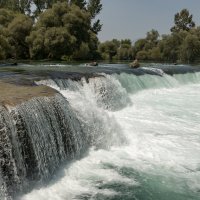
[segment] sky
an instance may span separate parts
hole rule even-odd
[[[133,42],[140,38],[144,38],[147,32],[153,29],[156,29],[160,35],[170,33],[170,29],[174,24],[174,15],[179,12],[186,7],[193,16],[193,19],[197,26],[200,26],[200,0],[101,0],[103,7],[102,11],[97,17],[97,19],[100,19],[103,26],[101,32],[97,35],[102,43],[107,40],[118,39],[131,39]]]

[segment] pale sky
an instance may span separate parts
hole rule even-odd
[[[102,43],[107,40],[111,40],[114,38],[119,39],[130,39],[134,41],[140,38],[145,37],[146,33],[152,29],[156,29],[160,34],[165,34],[170,33],[170,29],[174,24],[174,14],[185,8],[189,10],[190,14],[193,14],[193,19],[198,27],[200,24],[200,0],[102,0],[103,8],[101,13],[96,17],[100,19],[103,24],[102,31],[97,35]]]

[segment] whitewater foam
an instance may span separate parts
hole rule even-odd
[[[200,119],[199,102],[200,94],[199,73],[195,74],[175,75],[173,77],[166,75],[162,77],[149,75],[139,76],[124,74],[107,76],[96,79],[91,79],[89,84],[83,81],[79,82],[70,82],[66,80],[67,84],[60,86],[59,81],[52,81],[40,82],[37,84],[47,84],[59,90],[79,116],[80,120],[85,121],[85,124],[89,124],[87,128],[94,137],[94,147],[91,147],[89,153],[85,158],[75,161],[62,169],[63,174],[62,177],[44,188],[37,189],[22,197],[22,200],[31,200],[36,199],[40,200],[53,199],[61,200],[72,199],[143,199],[148,200],[152,199],[195,200],[199,200],[200,182],[200,159],[199,155],[200,149],[200,127],[199,123]],[[111,81],[116,87],[115,91],[109,90],[109,94],[121,91],[120,95],[125,95],[127,100],[125,104],[117,109],[112,110],[98,103],[100,96],[95,94],[102,86],[109,89],[106,84],[110,84]],[[100,137],[99,148],[95,148],[95,138]],[[108,104],[114,100],[107,98],[104,104]],[[95,92],[94,87],[96,83],[97,89]],[[105,142],[107,148],[103,148]]]

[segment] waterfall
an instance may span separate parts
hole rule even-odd
[[[112,112],[117,112],[127,107],[131,107],[135,102],[131,100],[130,96],[142,91],[151,89],[183,87],[182,85],[190,83],[200,83],[200,73],[175,74],[172,76],[167,75],[161,69],[153,72],[139,76],[125,73],[108,75],[109,74],[100,74],[99,76],[87,79],[83,78],[78,81],[73,81],[69,79],[49,79],[36,82],[38,85],[43,84],[54,88],[61,93],[51,97],[38,97],[23,103],[14,107],[0,107],[0,185],[0,199],[11,199],[16,197],[22,193],[26,193],[37,184],[42,184],[49,180],[61,165],[71,160],[80,158],[90,148],[100,148],[109,149],[110,146],[115,145],[119,146],[129,142],[123,134],[122,128],[117,122],[113,116]]]
[[[11,199],[16,196],[28,191],[36,184],[42,184],[49,180],[52,176],[62,164],[75,158],[79,158],[86,152],[88,148],[92,146],[96,148],[107,148],[111,145],[113,138],[119,139],[119,137],[111,135],[111,133],[118,133],[120,129],[112,120],[113,126],[108,125],[104,127],[103,123],[105,123],[111,120],[108,116],[94,109],[81,115],[69,105],[68,101],[61,95],[57,95],[54,97],[46,97],[34,98],[15,107],[9,108],[0,107],[0,159],[1,163],[0,174],[0,194],[3,199]]]
[[[83,130],[82,125],[78,120],[75,114],[66,100],[60,95],[56,95],[55,97],[47,98],[36,98],[22,104],[14,108],[9,111],[3,107],[0,108],[0,139],[1,183],[1,195],[15,196],[18,191],[28,189],[29,185],[39,181],[39,182],[43,182],[51,177],[56,170],[64,161],[72,159],[79,156],[88,148],[90,141],[90,136]]]
[[[118,74],[101,74],[102,76],[87,79],[83,78],[79,81],[73,81],[66,79],[50,79],[37,82],[37,84],[42,84],[50,86],[56,89],[66,98],[73,109],[78,115],[79,121],[85,121],[88,133],[93,136],[93,141],[91,145],[95,144],[95,139],[100,135],[103,141],[106,143],[114,138],[125,137],[125,142],[120,146],[120,141],[113,141],[110,149],[102,149],[102,143],[97,141],[99,149],[90,148],[88,153],[83,159],[75,161],[69,166],[65,166],[61,177],[56,181],[46,187],[41,187],[22,197],[23,200],[70,199],[113,199],[111,200],[120,199],[181,199],[186,200],[190,199],[199,200],[199,182],[200,178],[199,169],[199,152],[200,148],[199,139],[199,103],[198,99],[200,95],[199,88],[200,78],[198,73],[174,74],[173,77],[159,71],[160,75],[146,74],[138,76],[131,74],[124,73]],[[106,137],[102,138],[106,134],[111,137]]]
[[[143,90],[152,89],[181,87],[182,85],[200,82],[200,72],[192,73],[178,74],[174,74],[173,76],[165,74],[161,69],[148,69],[148,73],[152,72],[155,74],[151,74],[137,75],[124,73],[108,75],[109,74],[101,74],[101,76],[96,77],[87,79],[83,78],[79,81],[73,81],[69,79],[51,79],[35,82],[39,85],[46,85],[51,87],[59,91],[67,98],[69,98],[62,92],[67,91],[71,91],[81,93],[90,102],[92,98],[96,102],[97,106],[103,107],[105,109],[114,111],[119,110],[125,107],[130,104],[129,94],[133,94]]]

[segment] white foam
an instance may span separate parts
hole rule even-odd
[[[62,178],[58,179],[47,187],[32,191],[31,193],[24,196],[21,200],[31,200],[35,199],[40,200],[57,200],[76,199],[79,195],[88,194],[94,196],[99,193],[110,196],[117,195],[117,193],[111,189],[99,189],[98,186],[105,183],[114,182],[120,182],[133,185],[136,187],[141,184],[132,178],[124,176],[117,171],[122,167],[129,167],[139,172],[151,175],[159,175],[163,177],[163,181],[171,190],[184,192],[186,186],[192,191],[196,192],[200,190],[200,158],[199,154],[200,150],[200,123],[199,125],[200,117],[200,84],[191,84],[174,88],[167,88],[143,90],[136,94],[129,94],[132,104],[121,110],[115,112],[107,111],[98,107],[96,100],[92,96],[90,88],[85,87],[80,91],[75,91],[65,90],[61,91],[81,117],[90,123],[96,123],[94,119],[94,112],[101,120],[103,132],[108,132],[113,137],[120,137],[114,133],[118,130],[113,127],[119,126],[121,135],[125,135],[128,142],[123,145],[113,142],[114,146],[106,150],[100,149],[96,150],[91,148],[88,155],[83,159],[73,162],[70,166],[66,166],[63,170],[64,173]],[[101,133],[101,127],[100,125],[96,134]],[[115,167],[106,167],[107,164]]]

